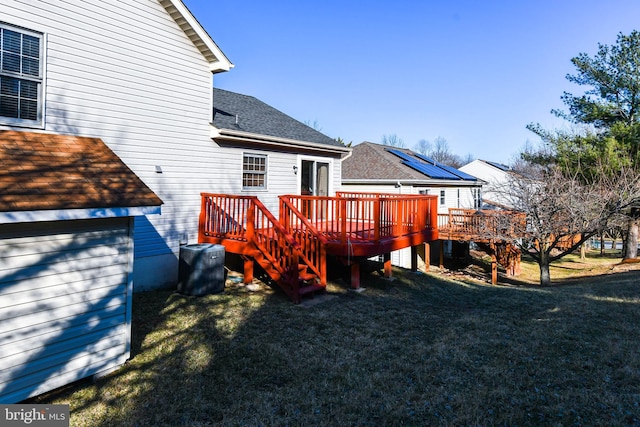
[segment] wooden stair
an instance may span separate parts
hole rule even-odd
[[[515,276],[520,273],[521,263],[521,251],[512,243],[505,241],[500,241],[496,242],[475,242],[478,246],[492,257],[492,284],[497,284],[497,264],[500,264],[505,270],[507,276]]]
[[[199,239],[200,243],[216,243],[224,245],[227,252],[240,254],[244,261],[244,282],[249,283],[253,278],[253,264],[257,262],[270,278],[296,303],[300,303],[304,296],[326,291],[326,276],[320,273],[325,270],[313,265],[314,256],[307,250],[318,246],[314,232],[297,233],[291,232],[271,214],[255,196],[247,197],[203,194],[203,203],[201,213]]]
[[[298,269],[298,279],[299,283],[298,292],[301,298],[302,297],[309,295],[312,297],[317,293],[324,293],[326,290],[326,284],[324,285],[321,284],[317,275],[313,273],[308,271],[308,266],[305,264],[299,264]]]

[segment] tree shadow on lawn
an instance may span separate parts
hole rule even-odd
[[[639,423],[640,370],[637,323],[640,319],[640,292],[630,280],[595,297],[597,286],[554,288],[499,286],[463,282],[394,268],[395,281],[386,280],[374,272],[363,277],[364,292],[356,293],[331,283],[328,291],[338,297],[313,307],[295,306],[281,293],[262,284],[255,293],[240,285],[228,286],[224,293],[195,298],[167,292],[150,292],[134,295],[134,356],[121,370],[92,384],[85,383],[48,397],[44,402],[71,402],[73,425],[109,426],[302,425],[360,425],[609,424]]]

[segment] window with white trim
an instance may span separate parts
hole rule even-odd
[[[473,191],[474,205],[474,209],[479,209],[482,207],[482,203],[481,190],[478,188],[474,188]]]
[[[0,124],[19,125],[37,127],[42,125],[43,93],[43,35],[38,33],[0,23]]]
[[[440,193],[440,205],[445,205],[445,190],[441,190]]]
[[[242,183],[243,189],[266,189],[267,179],[267,155],[249,154],[243,154],[243,170]]]

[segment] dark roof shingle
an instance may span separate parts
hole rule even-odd
[[[305,142],[309,142],[334,146],[344,146],[335,140],[272,107],[254,97],[214,88],[214,114],[213,125],[218,128],[288,139]]]
[[[162,204],[162,200],[103,143],[102,139],[75,136],[17,131],[0,131],[0,212],[71,209],[158,206]]]

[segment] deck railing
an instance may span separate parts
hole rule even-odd
[[[280,222],[297,243],[300,249],[301,259],[313,273],[317,275],[321,283],[326,283],[327,273],[326,246],[327,242],[326,238],[299,209],[296,205],[292,204],[287,196],[280,196],[280,203],[279,214]]]
[[[443,235],[453,236],[454,238],[473,237],[491,239],[518,238],[524,235],[526,225],[525,216],[523,213],[511,211],[498,211],[484,210],[480,211],[471,209],[460,209],[450,208],[448,214],[438,214],[438,226],[439,232]]]
[[[327,241],[345,244],[363,242],[374,243],[387,239],[423,232],[427,229],[435,228],[437,221],[437,196],[421,195],[406,195],[359,193],[346,193],[338,192],[336,197],[327,197],[288,195],[280,197],[289,205],[295,208],[308,222],[311,227],[321,233]]]
[[[282,278],[289,282],[296,294],[298,285],[297,274],[300,255],[300,248],[298,243],[258,199],[256,196],[239,196],[220,194],[201,193],[202,203],[199,223],[201,239],[205,241],[209,238],[253,243],[272,265]]]

